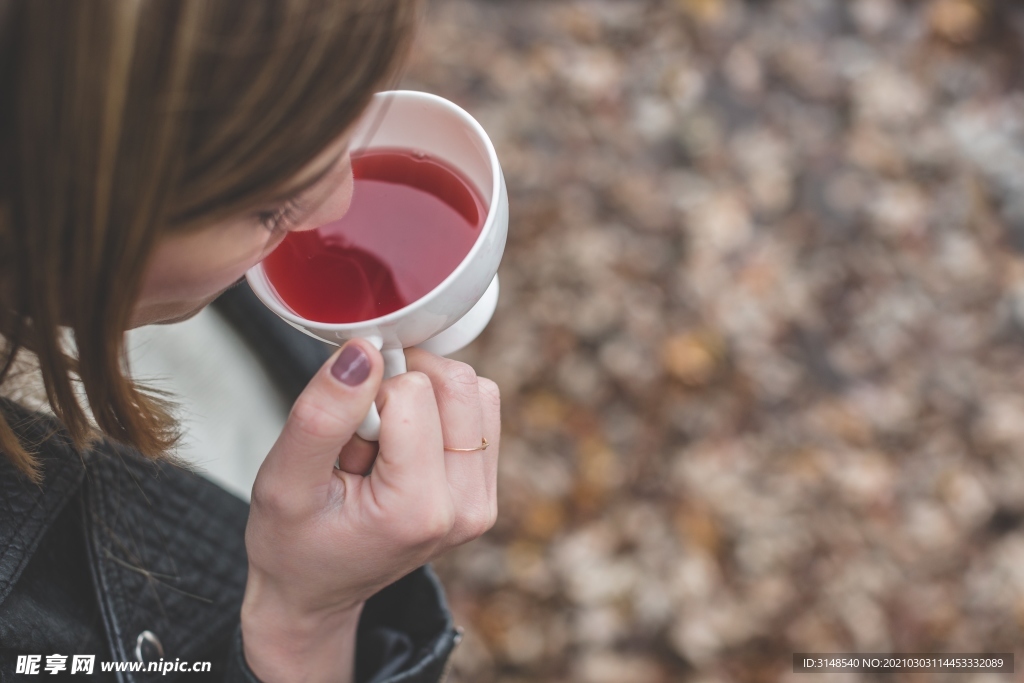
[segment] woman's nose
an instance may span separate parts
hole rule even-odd
[[[354,190],[354,180],[350,156],[346,154],[338,163],[336,167],[323,181],[322,197],[312,211],[294,230],[299,231],[310,230],[341,219],[348,211],[352,202]]]

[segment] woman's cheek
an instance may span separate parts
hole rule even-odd
[[[230,286],[269,251],[268,244],[274,237],[261,226],[238,221],[231,225],[216,226],[197,233],[167,236],[158,244],[146,269],[141,296],[143,300],[194,300],[206,298]]]
[[[278,233],[274,233],[270,240],[266,243],[258,256],[249,263],[245,270],[246,271],[266,258],[282,243],[287,236],[287,232],[282,232]]]

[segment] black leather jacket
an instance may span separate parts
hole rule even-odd
[[[0,453],[0,681],[67,680],[138,682],[179,680],[257,683],[242,654],[239,615],[247,571],[244,537],[248,505],[199,475],[171,465],[153,463],[110,441],[81,454],[72,449],[56,420],[0,398],[0,409],[17,421],[16,429],[37,444],[46,479],[41,487],[31,484]],[[439,584],[429,568],[421,568],[372,597],[364,610],[357,637],[357,682],[415,683],[440,680],[448,658],[458,639]],[[210,673],[102,672],[102,662],[212,662]],[[42,655],[38,677],[16,673],[18,655]],[[70,673],[72,655],[96,655],[92,676]],[[66,668],[56,676],[43,669],[52,654],[66,655]]]

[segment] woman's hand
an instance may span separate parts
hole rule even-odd
[[[495,383],[477,376],[470,366],[415,349],[406,349],[409,372],[381,382],[384,360],[370,342],[352,339],[320,369],[294,405],[282,434],[261,466],[254,485],[246,541],[250,568],[242,610],[243,643],[247,662],[261,681],[350,681],[353,674],[355,630],[364,600],[450,548],[480,536],[493,525],[496,515],[496,482],[500,427],[500,396]],[[382,421],[379,448],[353,435],[376,397]],[[466,448],[478,446],[484,436],[491,445],[486,451],[446,452],[443,447]]]

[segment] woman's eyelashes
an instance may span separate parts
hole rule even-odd
[[[261,211],[257,214],[258,219],[263,226],[273,234],[287,231],[297,226],[301,220],[302,216],[301,208],[296,199],[290,199],[280,206],[273,210]]]

